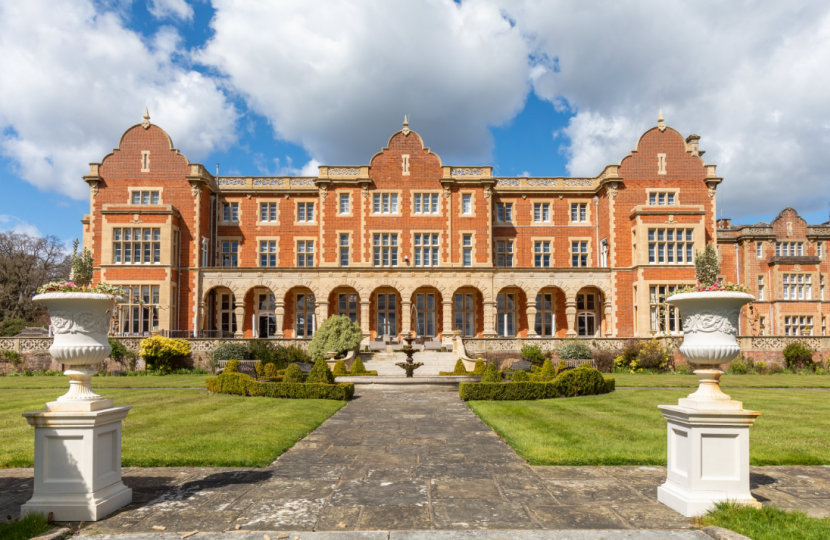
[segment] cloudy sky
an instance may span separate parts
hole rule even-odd
[[[707,162],[716,164],[725,181],[719,189],[719,205],[736,223],[769,220],[788,204],[813,223],[828,221],[830,187],[830,3],[818,1],[635,1],[473,0],[351,1],[133,0],[0,0],[0,174],[5,196],[0,199],[0,228],[68,237],[81,236],[79,217],[88,210],[88,188],[80,177],[116,145],[123,130],[140,121],[144,106],[188,157],[224,174],[297,174],[316,170],[316,164],[365,164],[409,114],[410,125],[447,164],[493,164],[498,175],[597,175],[606,164],[619,162],[663,110],[668,124],[685,134],[699,133]]]

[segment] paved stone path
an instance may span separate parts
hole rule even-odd
[[[102,521],[84,525],[84,533],[157,533],[160,526],[167,531],[278,531],[341,531],[446,530],[638,529],[673,530],[693,527],[691,521],[656,502],[656,487],[666,479],[663,467],[530,467],[458,399],[457,391],[445,392],[366,390],[272,465],[263,469],[237,468],[166,468],[124,469],[124,482],[134,490],[134,503]],[[753,491],[758,497],[775,506],[804,509],[815,515],[830,515],[830,469],[823,467],[753,467]],[[0,516],[18,515],[20,505],[31,496],[32,469],[0,469]]]

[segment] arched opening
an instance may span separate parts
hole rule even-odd
[[[347,317],[353,322],[360,324],[360,295],[353,287],[341,286],[332,290],[328,298],[328,316],[338,315]]]
[[[461,287],[454,292],[452,297],[453,307],[452,311],[453,321],[453,330],[461,332],[462,337],[480,337],[483,333],[484,329],[483,304],[483,294],[476,287]]]
[[[283,320],[283,331],[285,337],[304,338],[311,338],[317,328],[316,311],[316,297],[313,291],[307,287],[301,286],[291,288],[287,291],[284,299],[285,313]]]
[[[575,329],[577,337],[599,337],[601,332],[601,314],[600,310],[601,300],[601,291],[595,287],[584,287],[577,292],[576,299],[576,320]]]
[[[496,296],[496,320],[495,329],[498,337],[526,337],[528,329],[527,318],[527,298],[524,290],[518,287],[511,286],[501,289]]]
[[[443,298],[440,292],[434,287],[420,287],[413,292],[411,299],[412,305],[411,330],[415,332],[417,336],[422,337],[436,338],[442,333],[443,325],[443,311],[442,306]]]
[[[400,293],[395,288],[383,286],[376,289],[372,292],[370,299],[370,332],[373,338],[380,336],[390,336],[390,338],[396,337],[400,333],[401,325],[401,319],[400,315],[401,303]]]

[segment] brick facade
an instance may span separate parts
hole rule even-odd
[[[770,276],[769,331],[780,332],[785,314],[813,314],[814,321],[823,320],[822,302],[779,302],[782,273],[813,272],[813,294],[818,296],[821,264],[814,255],[818,228],[805,225],[790,209],[764,230],[765,259],[750,258],[759,226],[718,229],[716,222],[716,187],[722,180],[701,157],[696,134],[685,138],[660,119],[618,164],[605,166],[594,178],[494,178],[491,167],[445,165],[406,124],[365,166],[320,166],[318,177],[217,177],[177,152],[164,130],[146,121],[127,130],[117,149],[92,166],[87,180],[91,189],[90,215],[84,217],[84,244],[93,251],[97,280],[146,288],[156,315],[147,317],[147,307],[131,307],[123,312],[117,333],[145,333],[154,327],[177,334],[296,337],[303,324],[315,327],[326,317],[339,313],[341,294],[369,340],[385,331],[380,320],[394,320],[396,334],[425,323],[421,331],[446,341],[461,322],[464,332],[477,337],[518,336],[648,337],[656,332],[678,330],[668,321],[658,322],[653,300],[660,288],[694,283],[694,266],[685,254],[719,242],[725,276],[745,284],[766,271]],[[769,259],[774,238],[803,238],[805,254],[797,260]],[[131,255],[140,249],[143,262],[127,261],[124,233],[132,229]],[[437,249],[437,265],[426,266],[417,252]],[[310,266],[297,264],[301,248],[314,247]],[[512,266],[500,266],[499,249],[511,246]]]

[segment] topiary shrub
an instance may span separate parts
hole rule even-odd
[[[254,366],[257,378],[260,379],[265,377],[265,369],[263,364],[262,361],[257,361]]]
[[[474,368],[473,374],[477,375],[481,375],[484,373],[486,366],[484,360],[480,358],[476,360]]]
[[[814,365],[812,358],[815,351],[801,341],[795,341],[788,344],[783,350],[783,355],[787,369],[798,370],[806,368],[813,369]]]
[[[346,368],[345,364],[342,360],[338,360],[335,364],[333,371],[334,378],[335,377],[348,375],[348,372]]]
[[[619,351],[601,350],[594,350],[592,353],[592,357],[597,370],[604,373],[609,373],[613,370],[614,364],[614,359],[619,355]]]
[[[363,337],[361,328],[358,324],[351,321],[347,316],[331,316],[323,322],[315,333],[309,346],[309,353],[312,358],[327,357],[329,351],[337,351],[337,356],[341,357],[349,351],[356,349]]]
[[[564,361],[560,361],[556,368],[556,374],[557,376],[567,370],[567,365]]]
[[[183,363],[185,358],[191,353],[191,347],[189,341],[182,339],[175,339],[158,336],[143,339],[140,345],[139,355],[145,359],[148,369],[163,371],[167,371],[184,367]]]
[[[239,361],[235,359],[232,359],[227,361],[226,367],[224,368],[223,373],[239,373],[239,365],[240,365]]]
[[[541,369],[540,374],[543,378],[550,379],[554,378],[557,374],[557,370],[550,359],[546,359]]]
[[[511,382],[527,382],[530,380],[530,376],[527,372],[523,371],[514,371],[511,376]]]
[[[362,361],[358,355],[355,360],[350,371],[351,375],[357,375],[362,374],[367,372]]]
[[[319,358],[314,365],[307,377],[306,382],[310,383],[327,384],[333,384],[335,383],[333,374],[325,361],[321,358]]]
[[[592,357],[591,349],[585,341],[577,339],[567,339],[558,347],[557,352],[560,359],[571,359],[590,360]]]
[[[461,383],[459,387],[459,394],[462,400],[531,400],[601,394],[615,391],[615,382],[613,378],[606,379],[595,369],[588,367],[580,368],[567,371],[549,382],[515,382],[511,384],[485,383]]]
[[[542,365],[549,355],[542,351],[540,347],[536,345],[524,345],[521,350],[521,356],[526,360],[530,362],[535,365]]]
[[[302,371],[299,366],[295,364],[290,364],[287,368],[283,377],[283,383],[304,383],[304,377]]]
[[[466,369],[462,360],[459,358],[456,363],[455,366],[453,373],[455,375],[466,375],[467,373]]]
[[[720,272],[717,253],[713,244],[707,244],[703,252],[695,250],[695,264],[696,278],[699,284],[708,287],[714,284],[718,279]]]
[[[218,366],[220,361],[231,360],[229,359],[246,360],[251,359],[250,352],[247,346],[243,343],[224,343],[215,348],[211,356],[212,362],[214,366]]]
[[[276,368],[274,364],[270,363],[269,364],[265,364],[264,369],[264,378],[271,380],[276,380],[278,377],[278,373]]]
[[[502,378],[494,364],[489,364],[485,370],[482,376],[481,381],[483,383],[499,383],[503,382]]]

